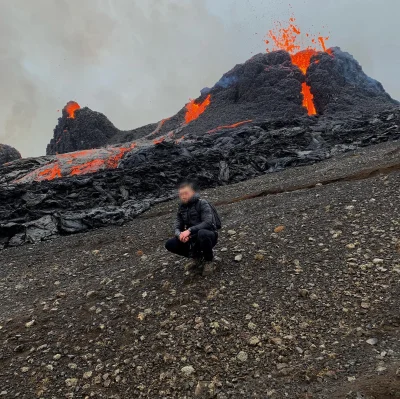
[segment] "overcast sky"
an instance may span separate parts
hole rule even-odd
[[[399,77],[400,51],[397,26],[400,13],[400,0],[235,0],[0,0],[0,142],[15,146],[25,156],[35,156],[44,154],[61,109],[70,100],[76,100],[80,105],[105,113],[118,128],[129,129],[159,120],[175,113],[191,98],[196,98],[203,87],[212,85],[228,70],[257,53],[265,50],[263,39],[275,21],[287,21],[293,12],[302,31],[330,35],[329,46],[338,46],[354,55],[368,75],[381,81],[386,89],[394,97],[400,100],[400,81]]]

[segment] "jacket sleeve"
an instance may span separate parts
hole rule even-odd
[[[197,225],[190,227],[190,230],[192,234],[197,234],[199,230],[205,229],[208,230],[212,231],[214,230],[213,219],[213,215],[212,210],[210,206],[207,201],[200,200],[200,217],[201,221],[202,222]]]
[[[179,237],[180,233],[183,231],[184,227],[184,223],[181,215],[179,211],[178,210],[175,222],[174,229],[175,236]]]

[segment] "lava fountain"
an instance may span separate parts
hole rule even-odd
[[[295,17],[290,18],[288,27],[284,27],[279,23],[275,23],[275,28],[269,31],[268,34],[269,39],[264,40],[267,45],[267,51],[285,50],[289,53],[293,64],[299,67],[303,74],[305,75],[311,63],[311,58],[318,53],[319,50],[331,54],[331,50],[326,48],[325,42],[330,38],[328,37],[319,36],[314,37],[307,33],[306,38],[311,41],[311,45],[303,46],[299,43],[299,39],[301,39],[301,31],[295,23]],[[317,112],[313,100],[314,98],[310,86],[306,83],[302,84],[303,105],[307,110],[309,115],[315,115]],[[269,46],[272,40],[273,45],[270,50]],[[322,48],[318,50],[318,44]]]
[[[80,109],[80,105],[76,102],[75,101],[71,101],[66,104],[65,108],[64,108],[68,115],[68,118],[74,119],[75,117],[75,111],[79,109]]]

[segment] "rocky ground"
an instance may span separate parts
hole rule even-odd
[[[185,262],[165,252],[163,243],[170,234],[175,202],[159,204],[128,225],[110,227],[35,245],[6,249],[0,253],[0,398],[321,398],[387,399],[400,397],[400,197],[400,143],[393,142],[362,149],[310,166],[306,166],[207,191],[202,194],[218,204],[224,224],[217,250],[219,271],[207,278],[184,273]]]

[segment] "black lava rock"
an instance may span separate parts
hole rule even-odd
[[[7,163],[21,158],[21,154],[14,148],[8,145],[2,144],[0,144],[0,166]]]

